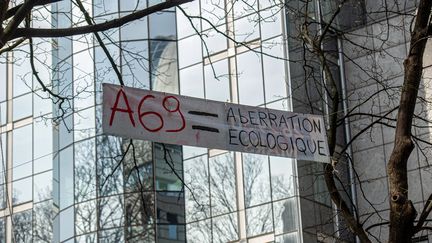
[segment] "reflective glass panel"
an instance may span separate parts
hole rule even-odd
[[[75,141],[91,137],[95,135],[95,109],[96,108],[93,107],[77,112],[74,113],[74,129]]]
[[[178,77],[177,54],[177,47],[176,42],[170,41],[151,41],[150,44],[151,70],[151,74],[152,90],[165,92],[172,93],[179,93],[178,84]]]
[[[199,63],[199,64],[180,70],[180,94],[182,95],[200,98],[204,98],[204,89],[203,72],[203,68],[202,63]]]
[[[124,187],[127,192],[134,192],[153,191],[153,170],[152,149],[152,145],[149,141],[135,140],[133,142],[133,148],[130,143],[127,139],[128,143],[123,144],[124,151],[128,149],[126,148],[129,147],[128,151],[123,162],[124,178]]]
[[[29,93],[22,96],[13,99],[13,120],[15,121],[32,115],[32,95],[33,94]]]
[[[94,105],[94,99],[93,95],[94,89],[94,64],[93,51],[92,46],[88,43],[93,43],[91,35],[86,35],[84,36],[79,36],[74,38],[73,46],[74,50],[73,60],[74,64],[73,69],[74,93],[74,108],[79,109],[83,109],[90,106]]]
[[[213,228],[213,242],[218,243],[222,243],[237,240],[238,238],[238,232],[237,215],[234,213],[230,213],[232,214],[229,214],[213,218],[212,224]]]
[[[149,65],[149,52],[148,41],[134,41],[130,42],[122,42],[122,75],[126,86],[148,89],[150,88],[149,74],[150,70]],[[116,81],[113,83],[119,83],[115,78]]]
[[[293,164],[293,160],[289,158],[277,157],[270,157],[270,162],[272,193],[272,199],[275,200],[286,198],[294,195],[294,185]]]
[[[69,207],[68,209],[61,211],[59,215],[60,225],[60,241],[63,241],[73,236],[74,234],[74,207]]]
[[[52,74],[51,76],[52,70],[52,40],[45,38],[33,38],[34,54],[34,61],[35,69],[40,79],[45,86],[49,87],[51,86]],[[43,18],[49,21],[51,18],[50,14],[47,9],[41,8],[37,11],[39,15],[44,14],[39,18]],[[34,89],[42,88],[42,86],[35,77],[34,79],[33,86]],[[42,28],[51,28],[49,24],[41,24],[46,26]],[[32,19],[32,22],[35,23],[34,19]]]
[[[124,228],[122,227],[118,228],[116,228],[108,230],[100,231],[99,238],[99,242],[103,243],[120,242],[124,242]]]
[[[133,21],[126,24],[121,27],[120,28],[121,37],[122,41],[131,40],[135,40],[146,39],[148,38],[147,17],[145,17],[138,20]],[[133,2],[131,1],[125,0],[121,2],[124,3]],[[144,2],[146,2],[142,0],[138,1]]]
[[[263,56],[264,75],[265,85],[265,92],[266,102],[269,102],[286,97],[287,95],[287,78],[285,74],[285,61],[283,60],[284,56],[283,54],[284,52],[283,43],[281,38],[277,38],[267,41],[264,45],[263,43],[262,51],[270,56],[264,55]]]
[[[298,236],[297,232],[292,232],[294,233],[291,233],[275,237],[275,243],[296,243],[300,242]]]
[[[52,198],[52,171],[49,171],[41,174],[35,175],[33,181],[34,185],[34,199],[33,199],[35,203],[41,201]]]
[[[33,196],[32,189],[33,189],[32,182],[32,177],[27,177],[27,178],[16,181],[13,182],[12,191],[13,189],[12,197],[12,201],[13,205],[16,205],[27,202],[32,200],[32,194]]]
[[[2,243],[6,242],[6,225],[5,218],[0,218],[0,242]]]
[[[80,202],[88,200],[96,197],[96,187],[95,148],[95,139],[90,139],[75,144],[75,175],[75,202]]]
[[[26,126],[19,128],[13,130],[13,148],[12,146],[13,154],[12,152],[13,158],[13,178],[14,180],[28,176],[32,174],[32,126],[31,124]]]
[[[236,195],[234,161],[234,153],[226,153],[210,158],[209,162],[210,174],[210,181],[211,203],[212,215],[214,216],[229,212],[235,211],[237,207],[236,204]]]
[[[206,155],[184,161],[184,165],[185,183],[189,189],[185,189],[186,201],[186,218],[187,222],[192,222],[210,217],[210,203],[209,178],[209,173],[208,168],[207,157]]]
[[[155,232],[154,225],[143,225],[145,226],[140,226],[128,227],[126,230],[126,242],[134,243],[151,242],[155,242]]]
[[[120,3],[120,10],[123,11],[133,11],[142,9],[146,7],[147,3],[147,1],[145,0],[121,0]]]
[[[221,0],[201,0],[201,16],[203,17],[202,21],[203,29],[204,30],[211,28],[212,25],[216,26],[224,23],[225,21],[225,1]]]
[[[34,120],[33,124],[34,130],[33,144],[34,146],[34,155],[33,153],[34,158],[39,158],[47,155],[52,153],[53,151],[53,128],[50,120],[41,119],[39,120]]]
[[[97,136],[97,152],[98,156],[97,165],[97,174],[99,195],[103,195],[104,196],[117,194],[123,192],[123,168],[121,165],[120,160],[124,152],[122,148],[121,143],[122,139],[117,137],[107,136]]]
[[[169,191],[182,191],[183,170],[183,166],[181,150],[181,146],[155,143],[154,145],[154,149],[156,180],[156,190]]]
[[[235,40],[238,42],[248,42],[256,39],[259,38],[259,27],[258,14],[253,14],[246,17],[240,18],[242,19],[235,20],[234,26],[235,28],[234,32],[235,36]]]
[[[7,75],[6,68],[7,70],[7,67],[5,63],[6,60],[5,59],[2,54],[2,56],[0,56],[0,102],[5,101],[6,99],[7,91],[6,87],[7,87],[6,79]]]
[[[60,176],[59,174],[60,182],[59,188],[60,196],[60,209],[63,209],[73,204],[74,192],[74,181],[73,174],[74,170],[73,163],[73,147],[68,147],[60,152],[60,162],[59,160],[60,168]]]
[[[260,13],[261,22],[260,20],[261,28],[261,39],[264,40],[273,37],[282,33],[281,16],[281,8],[277,6],[275,6],[275,7],[264,10],[263,9]]]
[[[194,243],[211,243],[211,221],[209,220],[202,220],[204,221],[199,221],[195,223],[190,223],[186,225],[187,235],[187,242]]]
[[[251,154],[247,154],[243,153],[243,169],[244,179],[245,201],[245,205],[247,208],[256,205],[268,202],[271,200],[270,193],[269,166],[268,168],[268,157],[264,155]]]
[[[157,12],[153,14],[152,13],[149,17],[150,33],[150,38],[153,39],[160,39],[175,40],[176,38],[176,19],[175,12]]]
[[[183,159],[186,160],[186,159],[198,156],[203,155],[207,153],[207,148],[198,147],[188,146],[183,146]]]
[[[128,228],[137,226],[148,225],[154,224],[155,220],[155,216],[154,207],[155,205],[153,192],[147,192],[145,193],[131,193],[125,194],[125,224]],[[135,231],[134,229],[130,231]],[[154,232],[151,233],[154,234]]]
[[[53,220],[55,212],[54,209],[53,204],[54,203],[50,200],[40,203],[34,205],[33,210],[33,220],[34,242],[53,242]]]
[[[123,226],[124,221],[123,212],[123,200],[122,195],[117,195],[119,196],[114,196],[102,198],[99,199],[99,224],[100,228],[104,229]]]
[[[7,102],[2,102],[4,103],[0,103],[0,125],[3,125],[7,123]]]
[[[186,36],[188,36],[196,33],[196,31],[200,31],[201,30],[200,19],[196,18],[188,18],[187,16],[199,16],[200,14],[200,2],[198,1],[191,1],[193,2],[186,3],[181,6],[186,13],[187,17],[182,11],[176,11],[177,15],[177,26],[178,38],[180,39]],[[196,29],[195,31],[194,26]]]
[[[21,212],[17,213],[14,213],[12,217],[13,231],[13,236],[16,243],[25,243],[32,242],[32,210],[28,210],[26,211]]]
[[[205,81],[205,85],[206,99],[214,100],[219,101],[226,102],[231,100],[230,91],[230,82],[228,68],[228,61],[226,59],[213,63],[204,67]]]
[[[220,52],[227,49],[227,39],[225,35],[224,34],[226,33],[226,29],[225,25],[224,25],[213,28],[212,28],[207,31],[203,32],[202,36],[204,41],[203,46],[203,55],[205,56],[209,56],[209,54],[212,54]]]
[[[75,206],[75,230],[77,235],[78,235],[90,232],[96,230],[97,223],[96,212],[97,212],[96,207],[96,200],[92,200],[82,203],[81,203]]]
[[[247,233],[248,237],[250,237],[262,234],[273,231],[273,224],[272,209],[271,204],[266,204],[264,205],[255,207],[247,209],[246,212],[246,217]]]
[[[29,54],[29,49],[27,44],[25,47],[21,47],[14,52],[13,63],[14,63],[13,68],[13,96],[15,97],[31,91],[32,87],[33,87],[32,82],[32,78]],[[29,106],[32,103],[28,103]]]
[[[194,35],[194,36],[189,37],[182,40],[178,41],[178,49],[179,67],[182,68],[195,64],[202,61],[202,55],[200,51],[198,49],[201,45],[201,40],[199,36],[198,35]],[[193,51],[190,50],[195,50]]]
[[[275,230],[275,234],[280,234],[286,232],[292,231],[297,229],[298,211],[296,198],[291,198],[289,199],[276,202],[273,203],[274,219]]]
[[[185,225],[157,225],[157,242],[165,242],[170,243],[181,242],[185,242],[186,232]]]
[[[50,96],[48,93],[41,90],[40,90],[33,92],[33,111],[34,117],[36,117],[50,113],[53,111],[53,102],[50,98]]]
[[[263,83],[262,76],[261,59],[260,54],[252,51],[248,51],[248,52],[238,55],[237,60],[238,85],[239,89],[239,103],[243,104],[255,106],[259,105],[264,104],[264,100]]]

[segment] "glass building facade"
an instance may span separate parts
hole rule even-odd
[[[245,242],[307,242],[303,232],[311,212],[318,211],[312,217],[326,217],[324,213],[332,210],[321,181],[301,191],[298,173],[319,173],[317,166],[306,164],[299,168],[293,159],[175,145],[162,144],[103,135],[101,127],[101,83],[119,83],[119,78],[110,61],[115,64],[125,85],[213,100],[292,111],[296,96],[301,100],[301,94],[292,94],[299,67],[285,61],[289,55],[295,55],[297,46],[286,38],[289,27],[286,11],[268,0],[252,1],[248,5],[240,1],[196,0],[182,6],[157,13],[115,29],[99,33],[104,46],[92,35],[85,35],[47,40],[35,39],[35,64],[41,78],[49,88],[66,98],[60,106],[49,98],[30,71],[28,44],[0,58],[0,130],[1,134],[0,201],[0,242]],[[82,11],[69,1],[61,1],[48,7],[34,10],[32,26],[51,27],[79,26],[86,24]],[[87,0],[83,4],[97,24],[158,3],[152,0]],[[109,51],[109,58],[104,51],[104,47]]]

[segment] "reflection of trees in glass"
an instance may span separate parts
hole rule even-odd
[[[33,210],[33,236],[34,234],[33,242],[44,242],[48,243],[52,242],[53,232],[52,234],[53,228],[54,208],[51,200],[47,200],[49,201],[42,202],[34,205]]]
[[[220,155],[210,158],[209,162],[210,178],[211,204],[212,216],[220,215],[224,213],[233,212],[237,209],[236,202],[235,177],[234,153],[225,153],[227,154]]]
[[[14,241],[18,243],[28,243],[32,242],[32,211],[30,210],[12,214],[13,233]]]

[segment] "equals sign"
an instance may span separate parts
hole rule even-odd
[[[195,130],[200,130],[210,132],[219,133],[219,130],[216,128],[206,126],[196,125],[192,125],[192,129]],[[214,117],[218,118],[218,114],[211,113],[199,111],[188,111],[189,114],[194,115],[201,116]]]

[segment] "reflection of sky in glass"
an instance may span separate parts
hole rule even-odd
[[[274,218],[275,230],[275,234],[279,234],[295,230],[297,229],[297,207],[296,198],[291,198],[289,199],[276,202],[273,203]]]
[[[200,98],[204,98],[204,87],[202,63],[199,63],[199,64],[180,70],[180,94],[182,95]]]
[[[32,115],[32,95],[33,94],[29,93],[27,94],[13,99],[13,120],[15,121]]]
[[[25,177],[26,176],[31,175],[32,171],[32,129],[32,125],[28,125],[23,127],[13,130],[13,142],[12,146],[13,154],[13,176],[14,180]]]
[[[289,197],[294,195],[294,191],[293,168],[293,160],[289,158],[277,157],[270,157],[271,185],[272,183],[272,196],[273,200],[276,200]]]
[[[33,178],[29,177],[24,179],[16,181],[13,182],[13,193],[12,197],[13,205],[17,205],[22,203],[27,202],[32,200],[32,187],[33,189],[32,183],[32,179]]]
[[[229,74],[228,69],[228,61],[225,59],[220,61],[216,62],[211,65],[207,65],[204,67],[205,79],[205,83],[206,99],[214,100],[219,101],[225,102],[230,101],[230,82],[228,74]]]
[[[238,85],[239,87],[239,100],[241,104],[251,105],[255,106],[260,105],[264,103],[264,98],[262,76],[261,60],[260,55],[254,52],[251,51],[238,55],[237,60]]]

